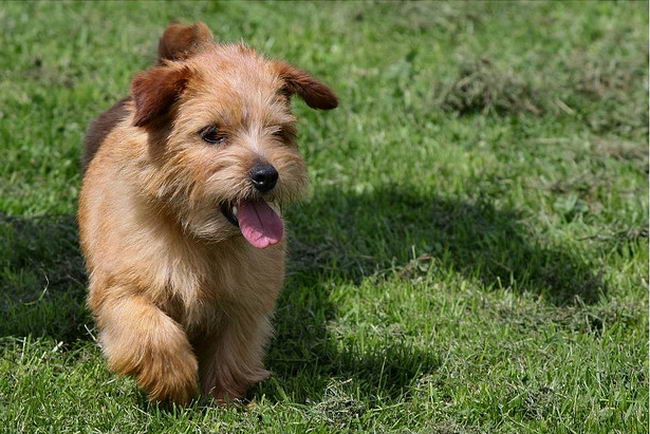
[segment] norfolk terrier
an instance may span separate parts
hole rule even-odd
[[[311,108],[328,110],[337,107],[337,96],[325,85],[305,72],[284,62],[267,59],[242,44],[217,44],[205,23],[190,25],[170,24],[159,42],[157,65],[133,78],[130,95],[116,104],[92,123],[85,139],[84,174],[78,214],[82,247],[89,275],[88,304],[97,321],[100,345],[112,371],[133,376],[151,399],[186,404],[199,393],[223,402],[243,397],[247,387],[269,376],[263,365],[265,347],[272,333],[271,317],[284,277],[286,238],[280,205],[300,197],[307,184],[305,164],[296,145],[296,120],[291,110],[290,96],[297,93]]]

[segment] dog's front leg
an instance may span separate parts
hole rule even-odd
[[[197,392],[197,376],[198,370],[197,361],[185,333],[177,323],[156,306],[144,297],[137,295],[123,295],[118,298],[104,300],[100,308],[95,311],[100,329],[100,341],[111,370],[127,375],[134,375],[139,386],[149,393],[151,400],[170,401],[180,404],[187,404]]]
[[[265,353],[265,346],[272,333],[272,327],[270,323],[270,313],[258,317],[246,315],[232,315],[227,318],[219,329],[207,337],[199,353],[200,362],[201,386],[204,396],[212,396],[219,404],[243,397],[248,387],[269,377],[271,373],[264,369],[263,360]]]

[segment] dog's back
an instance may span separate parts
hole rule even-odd
[[[107,135],[113,130],[118,123],[128,115],[128,111],[125,106],[131,97],[126,97],[116,103],[107,111],[102,114],[92,122],[86,134],[84,141],[84,152],[82,162],[82,170],[85,171]]]

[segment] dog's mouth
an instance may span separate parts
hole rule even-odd
[[[262,249],[278,243],[282,239],[283,233],[283,221],[279,214],[265,201],[261,199],[257,200],[240,200],[236,204],[231,202],[222,202],[220,206],[221,211],[225,218],[233,225],[238,227],[246,240],[252,245],[257,248]]]

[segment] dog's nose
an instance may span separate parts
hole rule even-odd
[[[270,191],[275,187],[278,177],[278,172],[273,166],[267,163],[261,163],[254,166],[249,173],[253,186],[259,191],[263,193]]]

